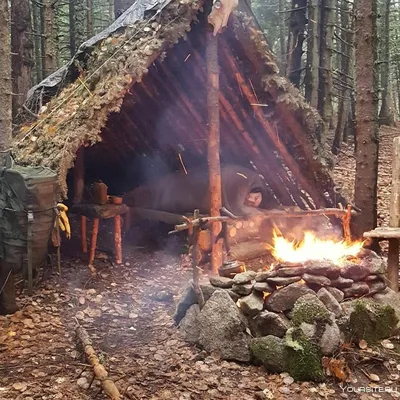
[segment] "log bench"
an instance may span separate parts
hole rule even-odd
[[[399,254],[400,228],[394,227],[379,227],[367,232],[363,234],[364,238],[368,238],[382,240],[388,240],[389,242],[387,272],[388,286],[397,293],[399,289],[398,279],[399,281]]]
[[[92,232],[91,239],[88,265],[91,271],[95,272],[94,265],[93,267],[94,262],[100,219],[107,219],[114,218],[114,238],[115,260],[116,264],[122,264],[122,246],[121,223],[121,216],[129,211],[129,208],[124,204],[119,205],[113,204],[97,205],[99,204],[77,204],[71,207],[70,212],[81,216],[81,234],[82,252],[87,254],[87,217],[93,220]]]

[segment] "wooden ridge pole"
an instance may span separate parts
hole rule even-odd
[[[209,134],[208,141],[208,162],[209,180],[210,202],[210,213],[211,217],[219,217],[222,204],[222,194],[220,158],[220,126],[219,103],[219,72],[218,49],[218,35],[214,36],[212,26],[208,24],[206,47],[207,79],[207,99],[208,121]],[[211,263],[213,273],[217,273],[219,268],[223,262],[222,240],[219,240],[216,244],[216,239],[221,231],[222,227],[221,222],[213,221],[211,229],[212,244]]]
[[[392,177],[392,185],[390,207],[390,214],[389,227],[400,227],[400,137],[396,137],[393,141]],[[388,282],[388,286],[393,290],[397,292],[399,291],[398,279],[399,279],[399,239],[389,239],[388,262],[387,272]]]

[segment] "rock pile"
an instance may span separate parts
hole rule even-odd
[[[296,380],[323,380],[322,357],[332,355],[344,340],[367,338],[369,342],[389,337],[396,330],[400,315],[400,301],[395,293],[386,287],[384,279],[384,262],[375,252],[365,250],[357,260],[349,260],[341,267],[323,262],[309,262],[303,265],[278,265],[272,270],[259,272],[249,271],[236,275],[232,279],[216,276],[211,277],[208,282],[201,284],[205,305],[200,311],[196,295],[191,287],[184,294],[175,314],[175,320],[186,340],[211,352],[217,351],[223,359],[262,363],[269,372],[289,372]]]

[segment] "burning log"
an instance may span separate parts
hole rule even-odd
[[[261,257],[266,254],[267,254],[270,248],[269,244],[263,241],[252,240],[252,241],[244,242],[231,246],[230,251],[229,258],[236,260],[242,261],[246,261]]]
[[[110,399],[115,400],[120,400],[121,396],[115,384],[112,380],[108,378],[108,373],[104,367],[100,362],[95,352],[90,338],[86,330],[75,320],[77,324],[76,330],[76,334],[84,349],[86,357],[90,364],[93,368],[93,372],[96,379],[100,381],[103,389],[106,394]]]

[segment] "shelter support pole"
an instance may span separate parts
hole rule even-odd
[[[208,141],[208,159],[209,179],[210,201],[211,208],[210,213],[211,217],[216,217],[220,216],[220,210],[222,207],[222,193],[220,159],[220,126],[219,103],[219,71],[218,48],[218,35],[213,36],[213,30],[211,25],[209,25],[207,31],[206,57],[207,69],[207,99],[208,121],[209,134]],[[223,262],[222,240],[216,240],[222,228],[221,222],[214,221],[211,228],[212,238],[211,264],[213,273],[217,273],[218,269]]]
[[[400,227],[400,137],[396,137],[393,141],[392,177],[392,186],[390,206],[390,214],[389,227]],[[387,272],[388,282],[388,286],[393,290],[397,292],[399,291],[398,277],[399,273],[399,239],[389,239],[388,263]]]

